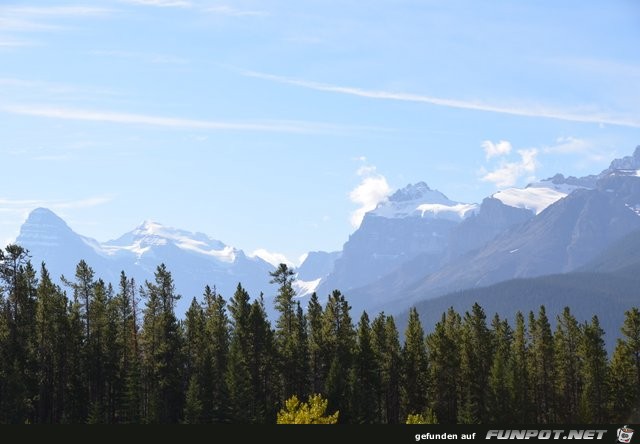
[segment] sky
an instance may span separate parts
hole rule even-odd
[[[297,265],[305,252],[339,250],[362,221],[362,215],[397,189],[421,181],[462,203],[478,202],[498,190],[547,178],[558,172],[577,176],[601,172],[613,158],[631,154],[640,141],[640,3],[635,0],[524,1],[346,0],[96,0],[81,2],[44,1],[1,2],[0,16],[0,241],[11,242],[31,209],[46,206],[62,216],[75,231],[103,242],[118,237],[146,220],[205,234],[248,252]]]

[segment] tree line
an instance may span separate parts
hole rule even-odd
[[[426,335],[416,310],[411,309],[406,330],[401,337],[393,317],[380,313],[372,320],[364,311],[355,325],[346,296],[335,289],[323,305],[314,293],[304,310],[294,291],[294,271],[283,264],[270,274],[278,289],[274,302],[278,315],[273,326],[267,317],[262,294],[252,299],[240,283],[229,301],[207,285],[200,299],[194,298],[183,320],[175,315],[176,293],[171,273],[163,264],[157,267],[153,281],[138,285],[122,271],[116,288],[100,279],[86,262],[80,261],[72,278],[62,277],[63,288],[55,284],[43,263],[37,273],[24,249],[13,244],[0,251],[0,423],[274,423],[287,401],[322,396],[341,423],[386,423],[423,422],[456,423],[602,423],[627,421],[637,417],[640,394],[640,312],[636,307],[628,311],[612,359],[608,358],[598,317],[581,323],[565,307],[553,331],[543,305],[537,314],[517,312],[514,325],[496,315],[490,321],[478,303],[462,315],[450,308]]]

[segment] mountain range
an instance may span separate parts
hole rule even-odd
[[[297,270],[296,290],[301,299],[316,291],[321,298],[337,288],[346,294],[356,313],[362,311],[399,314],[413,305],[442,309],[446,304],[455,306],[468,298],[487,299],[492,292],[512,301],[518,300],[514,288],[547,288],[529,301],[546,300],[551,307],[562,298],[559,288],[583,288],[577,284],[584,275],[605,274],[604,283],[612,279],[625,283],[626,300],[637,302],[636,292],[632,292],[635,268],[617,267],[621,256],[632,257],[637,250],[627,248],[618,241],[640,234],[640,145],[631,156],[613,160],[608,168],[598,174],[577,178],[560,174],[524,187],[501,190],[477,204],[452,201],[446,195],[422,182],[402,188],[365,215],[361,225],[349,238],[339,252],[310,252]],[[200,295],[205,285],[213,286],[226,297],[230,297],[239,282],[255,297],[264,292],[266,306],[271,313],[273,304],[268,300],[276,290],[268,281],[275,266],[258,257],[250,257],[241,250],[201,233],[192,233],[147,221],[117,239],[102,243],[75,233],[63,220],[47,209],[39,208],[31,213],[22,227],[16,242],[29,250],[34,262],[46,261],[52,276],[71,276],[79,259],[86,259],[98,276],[115,283],[122,269],[141,283],[152,278],[157,264],[164,263],[172,271],[178,292],[183,295],[177,310],[183,313],[192,297]],[[596,285],[586,291],[585,300],[593,301]],[[511,306],[505,300],[495,307]]]

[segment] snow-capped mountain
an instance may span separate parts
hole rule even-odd
[[[393,219],[411,217],[415,217],[435,219],[445,219],[454,221],[458,221],[462,220],[471,214],[477,209],[478,205],[474,204],[466,204],[452,201],[439,191],[430,189],[428,185],[424,182],[420,182],[416,184],[408,186],[395,192],[389,199],[379,204],[374,210],[369,213],[372,216],[381,217],[389,219]]]
[[[450,232],[461,221],[475,213],[477,205],[454,202],[437,190],[433,190],[423,181],[397,191],[373,210],[365,214],[361,226],[352,234],[344,245],[341,257],[335,261],[333,271],[318,285],[318,292],[323,295],[335,289],[346,291],[372,282],[419,255],[429,255],[434,266],[445,256]]]
[[[350,292],[353,307],[392,312],[399,307],[406,308],[420,300],[437,297],[448,292],[480,287],[515,278],[526,278],[578,270],[619,239],[640,228],[640,178],[636,175],[640,166],[640,146],[633,155],[613,161],[611,166],[598,175],[581,178],[565,178],[559,175],[530,187],[527,196],[532,199],[543,194],[530,193],[531,189],[544,188],[546,194],[551,189],[565,195],[535,214],[521,205],[506,205],[496,197],[485,199],[478,212],[461,223],[451,232],[450,243],[451,254],[435,266],[429,261],[419,258],[407,262],[383,277]],[[540,199],[528,208],[540,208],[544,199]]]
[[[251,295],[257,297],[263,291],[268,298],[275,290],[269,282],[269,272],[275,268],[261,258],[245,256],[243,251],[229,246],[202,233],[195,233],[164,226],[155,222],[147,221],[117,239],[103,243],[77,234],[60,218],[48,209],[38,208],[32,212],[22,227],[16,242],[29,250],[33,264],[45,262],[52,276],[57,278],[63,274],[68,278],[73,278],[77,263],[83,258],[94,270],[97,276],[115,284],[122,269],[140,285],[146,280],[153,280],[153,274],[159,264],[164,263],[172,273],[177,292],[183,296],[178,302],[177,313],[184,313],[194,296],[200,296],[206,285],[215,286],[218,292],[226,298],[231,297],[239,282],[248,290]],[[266,304],[269,310],[272,304]]]

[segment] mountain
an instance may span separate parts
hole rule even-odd
[[[446,252],[447,240],[452,229],[463,220],[475,212],[478,205],[459,203],[449,199],[439,191],[430,189],[426,183],[420,182],[397,191],[374,210],[366,214],[359,229],[352,234],[344,245],[341,257],[335,261],[333,270],[320,284],[317,291],[321,294],[327,294],[336,288],[345,291],[367,284],[385,275],[391,270],[421,255],[429,255],[430,263],[437,264]]]
[[[215,286],[218,292],[226,298],[231,297],[238,283],[242,284],[252,296],[257,296],[262,292],[269,296],[275,288],[269,283],[269,272],[275,268],[262,259],[245,255],[243,251],[232,247],[201,233],[193,233],[164,226],[158,223],[147,221],[117,239],[103,243],[77,234],[60,218],[48,209],[38,208],[31,213],[22,227],[16,242],[29,250],[32,260],[36,264],[45,261],[52,277],[64,276],[72,280],[78,262],[83,259],[93,268],[97,276],[116,285],[121,269],[140,284],[147,280],[152,280],[157,266],[163,262],[172,273],[177,291],[183,297],[178,301],[177,312],[181,314],[185,312],[193,297],[202,295],[205,285]],[[267,308],[271,309],[272,304],[267,303]]]
[[[314,251],[308,253],[300,266],[296,269],[297,275],[294,284],[298,296],[304,296],[309,295],[316,290],[322,279],[326,278],[333,270],[335,261],[341,257],[342,252],[338,251],[334,252]]]
[[[633,155],[613,161],[609,167],[598,175],[576,178],[559,175],[531,185],[517,193],[512,190],[495,194],[449,230],[447,240],[438,255],[418,254],[391,268],[383,276],[373,275],[369,283],[349,290],[347,295],[355,308],[376,312],[381,310],[396,313],[421,300],[468,288],[476,288],[515,278],[533,277],[579,270],[608,247],[626,235],[640,228],[640,186],[640,146]],[[420,232],[404,233],[407,238],[420,236]],[[361,248],[360,254],[376,255]],[[368,257],[361,257],[360,261],[367,262]],[[352,256],[351,260],[356,263],[359,259]]]
[[[431,330],[440,319],[442,314],[452,307],[459,313],[469,312],[476,301],[484,309],[489,321],[497,313],[514,325],[515,314],[519,311],[526,315],[530,310],[537,314],[540,306],[544,305],[551,324],[554,329],[557,317],[567,305],[573,314],[580,322],[588,321],[596,314],[606,334],[605,338],[607,349],[611,353],[620,334],[619,327],[623,324],[625,311],[631,308],[640,306],[640,296],[637,290],[640,286],[640,269],[636,268],[634,273],[621,274],[585,272],[549,275],[540,277],[509,280],[486,287],[458,291],[433,299],[418,302],[415,306],[427,331]],[[399,330],[403,331],[406,327],[408,316],[407,311],[399,314],[397,321]]]

